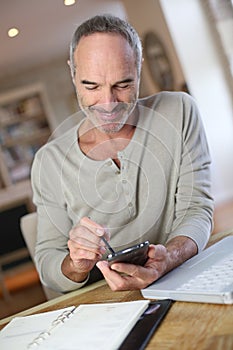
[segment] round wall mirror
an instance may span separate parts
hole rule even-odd
[[[144,45],[145,59],[148,65],[149,70],[155,83],[158,85],[161,90],[173,90],[174,86],[173,76],[169,60],[162,43],[159,39],[156,34],[152,32],[145,33],[144,41]]]

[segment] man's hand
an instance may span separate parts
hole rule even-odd
[[[148,252],[148,259],[145,265],[143,266],[125,263],[114,263],[110,268],[107,261],[101,261],[97,263],[97,266],[101,271],[110,287],[113,291],[122,290],[132,290],[144,288],[155,280],[160,277],[162,271],[166,263],[166,256],[167,252],[165,247],[161,245],[150,245]]]
[[[115,263],[110,268],[107,261],[99,261],[96,265],[101,271],[110,287],[113,291],[143,289],[166,273],[179,265],[189,258],[197,253],[197,247],[194,241],[187,237],[181,236],[172,239],[166,246],[160,245],[149,245],[148,259],[144,267],[131,264],[121,263]]]
[[[108,235],[105,229],[87,217],[83,217],[80,221],[74,228],[72,228],[69,234],[70,238],[68,241],[69,255],[67,255],[62,264],[62,271],[65,276],[72,280],[76,282],[80,282],[84,281],[87,277],[89,272],[93,268],[97,261],[101,259],[106,250],[104,243],[101,239],[103,235],[108,241],[109,239]]]

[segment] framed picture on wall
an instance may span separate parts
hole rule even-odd
[[[145,58],[148,68],[153,80],[160,90],[173,90],[174,86],[173,76],[171,66],[163,44],[157,35],[153,32],[150,31],[145,34],[143,42],[144,50],[145,54]]]

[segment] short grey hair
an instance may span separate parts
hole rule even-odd
[[[87,20],[80,25],[76,30],[73,35],[72,40],[70,44],[70,64],[71,74],[74,79],[75,73],[74,52],[79,42],[82,37],[90,35],[94,33],[115,33],[120,35],[124,37],[127,41],[134,51],[135,55],[135,62],[137,69],[138,77],[140,77],[142,58],[142,46],[140,38],[138,34],[134,28],[127,22],[115,16],[108,14],[103,15],[97,15]]]

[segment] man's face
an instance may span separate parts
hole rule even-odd
[[[121,130],[135,106],[138,97],[139,85],[134,52],[126,40],[121,35],[107,33],[96,33],[81,39],[74,53],[74,60],[76,68],[76,73],[74,79],[79,103],[80,107],[96,128],[106,133],[113,133]]]

